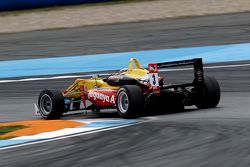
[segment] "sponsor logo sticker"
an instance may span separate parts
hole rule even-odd
[[[92,98],[95,100],[98,99],[103,101],[104,102],[112,103],[115,104],[115,99],[114,95],[111,96],[103,94],[98,92],[94,92],[90,91],[88,94],[88,97],[89,99]]]

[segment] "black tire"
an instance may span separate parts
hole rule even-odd
[[[198,107],[196,108],[202,109],[209,108],[213,108],[217,106],[220,100],[220,88],[219,84],[215,78],[211,77],[204,76],[204,83],[205,83],[204,87],[201,91],[197,91],[199,92],[196,99],[197,103],[195,105]]]
[[[143,94],[141,88],[135,85],[128,85],[121,87],[118,91],[116,102],[117,110],[119,115],[124,118],[127,119],[135,118],[139,117],[143,110],[144,104],[144,99]]]
[[[65,110],[65,105],[64,98],[61,92],[57,90],[48,90],[46,89],[41,92],[38,99],[38,104],[41,116],[45,119],[51,120],[52,119],[58,119],[62,116],[66,109]]]

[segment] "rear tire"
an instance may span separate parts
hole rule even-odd
[[[143,94],[141,88],[135,85],[128,85],[121,87],[118,91],[116,103],[118,114],[122,117],[127,119],[139,117],[143,110],[144,106],[144,99]]]
[[[198,107],[196,108],[202,109],[209,108],[213,108],[217,106],[220,100],[220,88],[219,84],[215,78],[211,77],[204,76],[204,84],[205,82],[204,88],[200,91],[196,99],[197,103],[195,105]]]
[[[38,99],[38,104],[41,116],[45,119],[58,119],[62,116],[66,109],[65,110],[65,105],[64,98],[61,92],[57,90],[48,90],[46,89],[41,92]]]

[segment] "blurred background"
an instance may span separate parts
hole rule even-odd
[[[231,167],[240,166],[245,167],[250,166],[250,152],[248,147],[250,140],[250,93],[250,18],[250,0],[245,0],[0,0],[0,122],[4,122],[24,120],[40,120],[41,118],[34,115],[34,105],[37,101],[38,95],[42,89],[49,88],[64,89],[79,77],[87,78],[94,73],[111,73],[120,69],[112,69],[121,65],[125,67],[130,57],[136,57],[145,65],[150,62],[178,60],[199,57],[203,58],[205,74],[216,78],[221,86],[221,100],[217,108],[198,110],[193,106],[189,107],[183,112],[172,113],[168,111],[168,103],[163,107],[160,113],[137,119],[135,125],[98,133],[94,133],[56,140],[3,150],[0,147],[0,166],[56,166],[157,166],[190,167],[219,166]],[[184,83],[193,79],[193,72],[189,67],[182,69],[178,68],[160,71],[160,75],[164,77],[167,84],[178,82]],[[88,120],[95,119],[104,121],[108,118],[121,120],[114,115],[103,116],[89,115],[82,112],[66,115],[62,120]]]

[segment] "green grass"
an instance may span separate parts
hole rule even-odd
[[[33,9],[22,10],[12,11],[0,12],[0,17],[9,16],[17,16],[21,14],[25,14],[39,12],[44,12],[58,10],[64,10],[70,8],[73,10],[73,9],[77,8],[81,8],[93,6],[104,6],[120,4],[127,3],[141,2],[146,1],[156,1],[154,0],[114,0],[107,2],[91,3],[81,4],[65,6],[57,6],[41,8]]]
[[[27,128],[27,126],[21,125],[12,125],[10,126],[0,126],[0,135],[3,135],[7,133],[22,129]],[[0,140],[7,139],[15,137],[14,135],[13,137],[1,138],[0,136]]]

